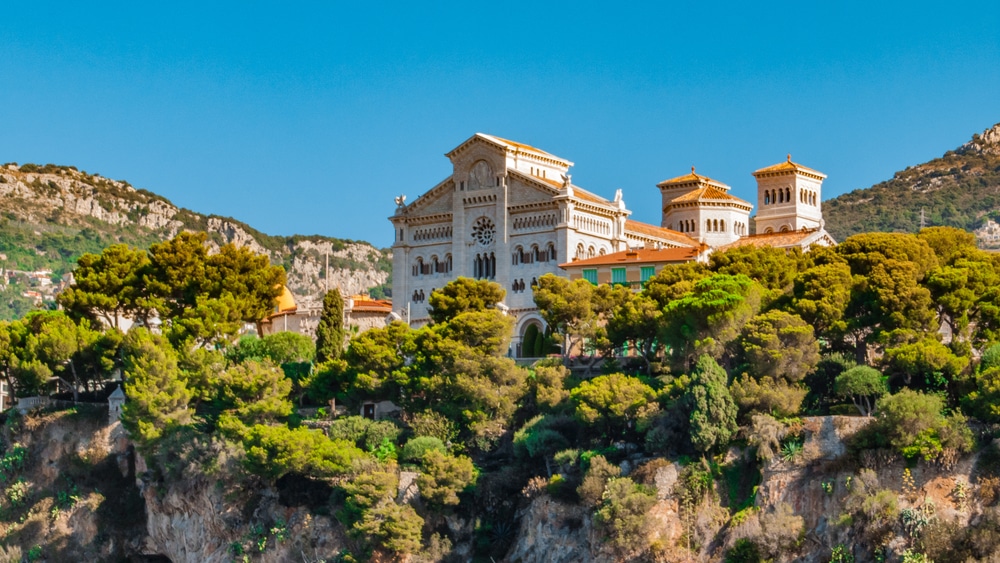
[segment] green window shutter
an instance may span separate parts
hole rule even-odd
[[[645,282],[647,281],[655,275],[655,266],[641,266],[641,272],[640,281]]]
[[[626,272],[626,268],[612,268],[612,284],[623,284],[627,282]]]
[[[583,278],[592,284],[597,285],[597,269],[583,269]]]

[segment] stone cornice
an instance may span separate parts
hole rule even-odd
[[[722,208],[729,207],[744,210],[748,212],[752,210],[753,205],[745,205],[729,200],[704,200],[697,202],[669,203],[663,208],[663,212],[685,208],[697,208],[701,207]]]
[[[763,178],[777,177],[791,175],[799,175],[816,180],[823,181],[826,177],[825,175],[815,174],[800,169],[798,170],[783,170],[753,173],[753,176],[758,179]]]
[[[401,210],[397,209],[397,212],[389,219],[409,215],[412,211],[417,211],[438,195],[450,188],[453,189],[455,185],[453,178],[449,176],[437,185],[426,192]]]
[[[404,217],[403,223],[413,226],[423,225],[437,223],[451,223],[453,218],[453,213],[447,212],[449,213],[443,213],[413,217]]]
[[[508,206],[508,212],[512,214],[516,213],[529,212],[540,210],[558,210],[558,205],[552,202],[533,202],[533,203],[514,205]]]

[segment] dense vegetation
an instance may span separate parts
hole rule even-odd
[[[919,230],[922,210],[927,225],[954,227],[971,231],[981,226],[985,217],[1000,218],[1000,147],[986,144],[981,136],[976,135],[971,142],[934,160],[896,173],[893,178],[868,188],[855,190],[824,202],[824,214],[827,229],[836,240],[843,240],[854,234],[876,231],[913,233]]]
[[[43,313],[0,326],[0,353],[4,374],[19,393],[37,392],[56,376],[66,387],[93,387],[115,367],[122,367],[128,397],[122,422],[150,466],[149,479],[166,484],[207,474],[224,477],[234,495],[298,479],[311,484],[310,503],[318,513],[334,514],[354,542],[336,561],[411,555],[439,561],[457,541],[471,543],[475,559],[499,559],[507,553],[521,501],[545,494],[588,509],[595,529],[615,558],[661,560],[716,544],[729,561],[761,561],[794,552],[802,546],[803,518],[786,504],[767,512],[754,508],[754,477],[768,460],[794,458],[802,448],[802,414],[842,413],[873,419],[850,445],[858,471],[847,494],[843,522],[862,553],[884,555],[889,537],[925,513],[906,512],[860,461],[872,457],[941,464],[973,450],[1000,416],[1000,257],[977,250],[970,234],[950,228],[931,228],[917,235],[874,233],[851,237],[835,248],[802,252],[745,247],[713,255],[709,264],[668,266],[639,292],[543,275],[533,289],[536,301],[564,352],[525,369],[507,357],[513,321],[496,307],[505,294],[494,282],[461,278],[431,294],[432,324],[415,330],[399,322],[336,343],[340,323],[326,317],[320,363],[311,340],[288,333],[236,340],[233,319],[249,320],[270,306],[273,268],[233,249],[209,257],[203,250],[204,236],[185,235],[144,252],[117,246],[80,259],[78,284],[66,298],[68,312]],[[656,474],[671,462],[681,466],[675,489],[685,535],[676,546],[650,542],[650,509],[657,503]],[[906,547],[914,558],[962,543],[962,530],[928,526],[925,534],[907,532]],[[119,310],[144,319],[152,309],[163,319],[162,335],[139,327],[126,334],[93,328]],[[330,412],[331,405],[357,412],[366,401],[390,401],[402,408],[402,417],[373,420]],[[398,492],[403,471],[415,473],[420,500],[404,499]],[[983,562],[1000,541],[979,537],[967,560]],[[458,520],[476,523],[470,541],[448,525]],[[724,454],[734,443],[754,454],[730,459]],[[721,490],[728,496],[723,509],[706,502]],[[299,407],[320,407],[315,419],[303,419]],[[847,561],[843,547],[831,546],[831,560]],[[327,315],[340,315],[332,299]]]

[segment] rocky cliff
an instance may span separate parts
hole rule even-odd
[[[996,483],[989,478],[992,460],[980,459],[989,452],[934,464],[921,462],[909,465],[887,452],[869,452],[859,457],[850,455],[845,442],[871,420],[866,418],[833,416],[804,418],[805,441],[801,452],[789,459],[777,458],[763,465],[752,508],[741,511],[727,505],[724,480],[715,480],[714,490],[686,506],[678,464],[664,464],[655,471],[656,503],[649,512],[648,543],[652,548],[643,555],[611,550],[587,511],[578,504],[560,502],[545,494],[534,498],[522,512],[519,533],[506,560],[513,563],[607,563],[632,560],[675,562],[721,561],[740,538],[749,538],[761,545],[779,546],[774,562],[829,563],[838,549],[843,557],[834,561],[898,561],[906,551],[938,553],[938,561],[995,561],[1000,549],[1000,515],[996,506]],[[971,530],[982,536],[970,540],[961,535]],[[733,449],[728,459],[752,453]],[[733,561],[761,561],[753,558]],[[784,530],[774,530],[777,522]]]
[[[325,287],[338,287],[346,294],[364,293],[373,288],[384,288],[391,272],[391,256],[367,243],[317,236],[276,237],[263,234],[232,218],[202,215],[176,206],[163,197],[119,181],[79,171],[72,167],[6,164],[0,168],[0,257],[7,270],[51,270],[55,277],[72,269],[76,258],[84,252],[98,252],[107,245],[122,242],[141,247],[170,238],[184,230],[206,231],[215,245],[234,243],[269,256],[273,263],[283,265],[287,270],[290,290],[301,300],[318,301]],[[325,278],[327,260],[330,267],[329,283]]]
[[[523,563],[609,563],[621,561],[720,562],[742,537],[776,549],[775,562],[828,563],[838,549],[846,562],[898,561],[909,550],[936,554],[935,562],[995,561],[1000,548],[1000,515],[995,505],[1000,495],[996,446],[963,458],[943,456],[943,462],[906,464],[882,451],[859,456],[849,454],[845,442],[869,421],[859,417],[817,417],[803,419],[805,442],[799,453],[764,464],[751,508],[740,510],[731,505],[724,478],[718,478],[704,497],[692,499],[684,493],[684,469],[676,463],[658,459],[655,470],[641,478],[634,462],[623,463],[623,473],[649,481],[657,500],[647,514],[646,551],[614,550],[586,507],[541,493],[524,502],[518,527],[505,561]],[[3,426],[0,510],[0,557],[15,552],[36,561],[119,561],[225,562],[243,559],[264,562],[333,560],[346,549],[358,553],[357,546],[328,511],[334,489],[329,483],[285,478],[272,488],[239,476],[230,453],[221,444],[198,444],[183,457],[156,460],[172,474],[165,479],[148,474],[142,459],[134,455],[119,423],[107,424],[106,410],[82,409],[25,417],[8,414]],[[468,561],[471,523],[452,523],[446,516],[436,525],[456,539],[451,555]],[[733,448],[727,456],[728,463],[751,452]]]

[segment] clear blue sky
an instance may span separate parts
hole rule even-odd
[[[635,219],[659,222],[657,182],[686,172],[690,167],[733,186],[733,194],[754,201],[752,169],[782,161],[785,155],[828,174],[824,198],[885,180],[895,171],[940,155],[1000,120],[1000,7],[997,2],[927,3],[836,2],[740,3],[682,3],[385,2],[169,2],[32,2],[5,4],[0,33],[0,161],[70,164],[148,189],[198,212],[233,216],[269,234],[321,234],[390,245],[392,197],[403,192],[412,200],[450,174],[450,164],[442,155],[478,130],[531,144],[575,162],[573,182],[609,198],[620,187]]]

